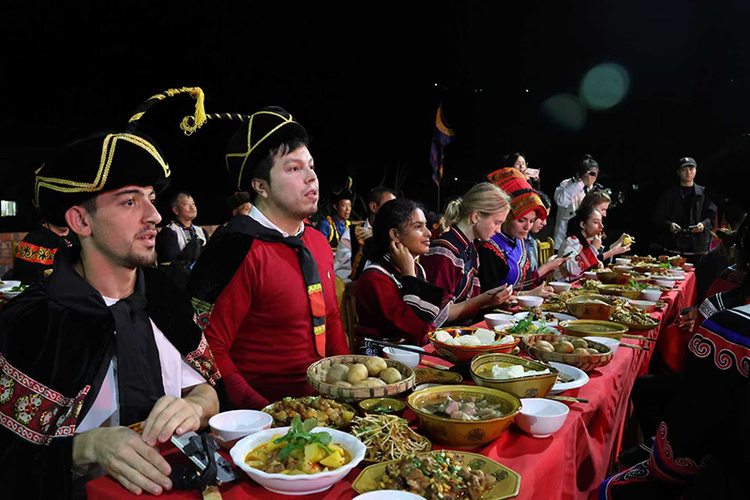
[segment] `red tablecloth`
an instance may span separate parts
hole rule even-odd
[[[589,373],[590,381],[586,386],[567,392],[563,395],[589,399],[589,404],[571,403],[568,418],[562,428],[551,437],[540,439],[530,437],[514,425],[496,441],[476,451],[497,461],[519,473],[522,479],[518,499],[583,499],[595,497],[595,490],[607,476],[619,450],[625,421],[628,414],[630,392],[635,378],[646,372],[653,350],[647,351],[620,347],[611,362],[606,366]],[[663,321],[659,327],[644,335],[655,340],[664,325],[678,316],[680,308],[691,305],[695,292],[694,274],[689,272],[677,290],[665,294],[666,308],[653,314]],[[222,487],[221,492],[224,499],[283,499],[288,497],[267,491],[246,478],[234,484]],[[94,500],[135,498],[110,477],[104,477],[87,483],[88,498]],[[362,468],[355,468],[345,479],[326,492],[304,497],[308,499],[350,499],[358,494],[350,488]],[[676,360],[679,355],[678,343],[684,336],[670,332],[673,338],[664,344],[661,340],[657,343],[663,356]],[[162,498],[178,499],[201,499],[198,492],[171,491],[163,493]],[[654,346],[655,342],[622,339],[624,343]],[[445,363],[441,360],[427,356],[430,361]]]

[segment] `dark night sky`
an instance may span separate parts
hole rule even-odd
[[[379,182],[385,171],[387,184],[393,184],[397,166],[408,172],[403,193],[433,206],[437,200],[428,157],[436,108],[440,99],[458,139],[446,149],[446,182],[442,197],[457,195],[497,166],[503,153],[524,151],[532,167],[542,168],[542,188],[550,195],[584,152],[593,154],[602,168],[601,182],[616,189],[627,189],[627,203],[610,212],[610,225],[651,213],[654,197],[673,179],[675,160],[684,155],[694,156],[702,167],[698,183],[721,183],[727,169],[747,173],[735,160],[739,136],[747,131],[747,111],[750,100],[750,42],[747,3],[736,0],[724,2],[583,1],[573,2],[530,2],[469,8],[458,1],[449,9],[425,2],[420,10],[410,2],[357,5],[350,2],[340,9],[312,7],[300,12],[291,3],[260,9],[252,2],[99,2],[86,6],[47,2],[18,2],[0,7],[3,22],[0,79],[2,94],[0,166],[3,170],[2,198],[19,200],[25,214],[0,226],[27,225],[32,172],[59,147],[75,138],[102,129],[123,127],[132,110],[148,96],[171,87],[200,85],[205,91],[207,112],[251,112],[264,105],[279,105],[292,112],[313,136],[312,147],[324,190],[352,175],[360,195]],[[193,102],[185,96],[151,108],[139,129],[158,141],[173,169],[173,186],[193,191],[200,208],[198,223],[209,224],[223,221],[222,200],[232,192],[224,171],[222,150],[234,130],[230,124],[210,125],[190,138],[182,137],[177,125]],[[629,92],[614,109],[588,112],[581,130],[565,130],[541,111],[543,101],[559,93],[576,95],[583,75],[597,64],[610,62],[623,66],[630,78]],[[637,183],[638,193],[627,188]]]

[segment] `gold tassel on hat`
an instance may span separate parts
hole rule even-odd
[[[154,95],[141,104],[128,121],[127,132],[133,132],[137,127],[139,121],[149,108],[157,102],[176,95],[183,94],[188,94],[196,100],[194,115],[189,115],[184,118],[180,126],[186,135],[190,135],[205,124],[207,117],[206,117],[204,101],[205,97],[204,93],[200,87],[183,87],[176,89],[169,89],[159,94]]]

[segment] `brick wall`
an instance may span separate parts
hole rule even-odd
[[[27,232],[18,232],[14,233],[0,233],[0,277],[2,277],[6,272],[12,268],[12,264],[11,241],[22,241]]]
[[[10,270],[13,264],[11,250],[11,241],[22,241],[27,232],[17,232],[15,233],[0,233],[0,277],[4,276],[6,272]],[[201,226],[211,235],[218,225],[209,225],[207,226]]]

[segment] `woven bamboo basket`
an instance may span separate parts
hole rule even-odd
[[[413,369],[402,363],[391,359],[384,359],[387,366],[397,369],[403,377],[400,382],[379,387],[357,387],[350,388],[336,386],[325,382],[325,376],[330,366],[336,363],[343,364],[364,363],[371,357],[363,355],[339,355],[325,358],[314,363],[308,368],[306,377],[309,384],[319,393],[340,401],[354,402],[377,397],[393,396],[408,391],[414,387],[416,379]]]
[[[556,335],[532,335],[522,337],[521,341],[528,355],[538,360],[559,362],[577,367],[583,371],[588,372],[606,365],[613,359],[613,353],[609,347],[603,344],[594,341],[586,340],[587,344],[601,352],[597,355],[579,355],[542,351],[536,348],[533,344],[539,340],[545,340],[550,342],[576,339],[576,337],[572,337]]]

